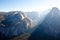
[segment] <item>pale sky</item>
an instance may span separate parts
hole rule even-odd
[[[60,9],[60,0],[0,0],[0,11],[22,11],[26,12],[31,11],[44,11],[48,9],[51,9],[52,7],[56,7]]]

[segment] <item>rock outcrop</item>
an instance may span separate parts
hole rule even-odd
[[[4,40],[4,38],[11,38],[15,36],[21,35],[22,34],[26,32],[24,31],[28,31],[26,30],[30,29],[31,23],[31,21],[28,17],[27,19],[27,14],[26,16],[23,12],[19,11],[14,11],[10,12],[0,12],[0,38]]]

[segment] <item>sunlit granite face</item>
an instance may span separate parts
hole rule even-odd
[[[1,36],[0,37],[4,37],[2,38],[6,37],[10,38],[11,37],[23,34],[27,29],[28,31],[28,28],[26,27],[29,27],[31,25],[30,21],[26,16],[25,18],[25,14],[24,16],[22,12],[15,11],[17,12],[5,12],[8,13],[4,16],[5,15],[0,15],[0,34]],[[27,26],[27,25],[28,25],[29,26]]]

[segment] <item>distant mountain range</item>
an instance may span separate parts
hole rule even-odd
[[[60,40],[60,10],[58,8],[54,7],[53,6],[52,10],[49,10],[51,11],[47,14],[42,23],[37,26],[35,27],[37,27],[34,32],[33,32],[29,38],[29,40]]]
[[[28,15],[27,16],[31,18],[33,21],[34,19],[34,22],[38,23],[39,19],[39,13],[37,12],[26,12],[24,13]]]

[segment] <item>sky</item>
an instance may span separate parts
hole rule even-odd
[[[51,9],[52,7],[56,7],[60,9],[60,0],[0,0],[0,11],[22,11],[26,12],[30,11],[28,12],[33,11],[42,11],[40,12],[47,10],[47,9]]]

